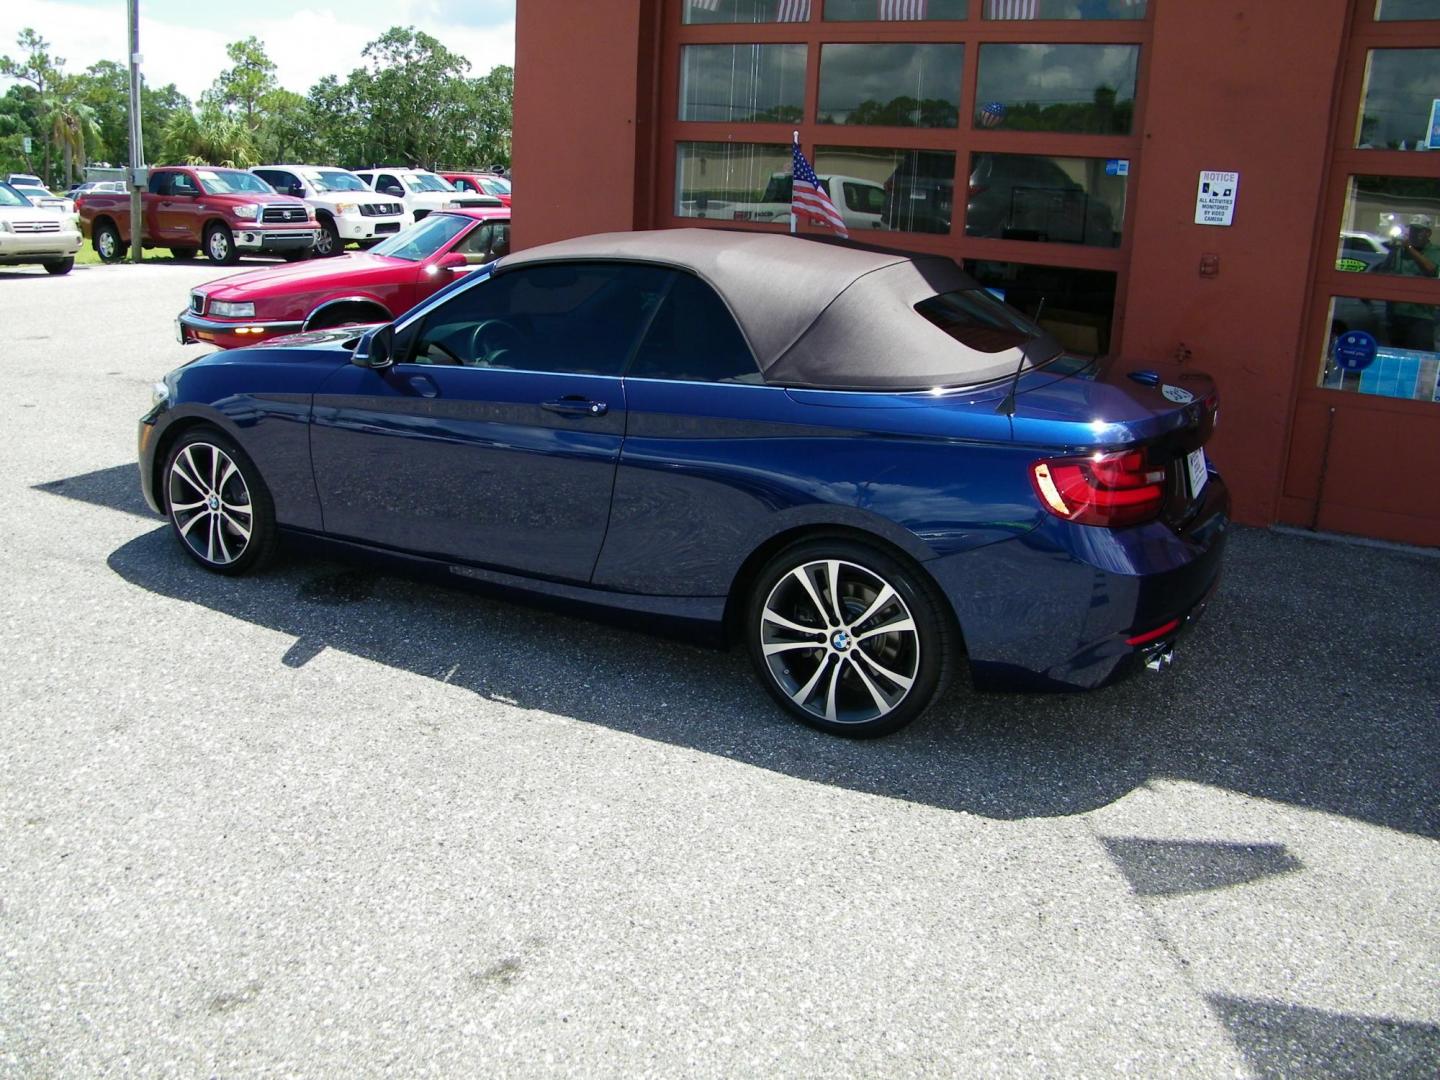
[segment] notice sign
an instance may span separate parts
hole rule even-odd
[[[1195,223],[1216,226],[1230,226],[1233,220],[1239,176],[1238,172],[1201,171],[1196,204]]]

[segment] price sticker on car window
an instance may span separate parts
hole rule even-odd
[[[1198,449],[1187,456],[1187,461],[1190,484],[1191,497],[1198,497],[1203,490],[1208,479],[1208,470],[1203,449]]]

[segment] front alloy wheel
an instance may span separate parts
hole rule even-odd
[[[872,738],[898,730],[921,713],[942,687],[950,667],[950,633],[931,590],[899,562],[858,544],[807,544],[783,554],[762,574],[751,609],[750,644],[753,658],[766,687],[789,712],[822,731]]]
[[[223,225],[213,225],[205,236],[205,247],[207,256],[209,260],[218,264],[234,264],[238,258],[238,253],[230,230]]]
[[[206,568],[225,574],[239,574],[257,566],[269,558],[275,542],[273,503],[251,461],[234,444],[214,430],[197,430],[184,436],[168,457],[165,476],[166,508],[173,529],[188,554]]]

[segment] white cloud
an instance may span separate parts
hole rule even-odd
[[[361,64],[361,49],[392,25],[415,25],[472,62],[471,75],[485,74],[493,65],[514,63],[514,19],[494,26],[464,25],[443,20],[444,8],[429,0],[407,0],[392,21],[348,21],[329,8],[301,8],[283,18],[246,22],[232,18],[237,8],[214,7],[216,21],[225,29],[193,28],[142,16],[140,29],[144,76],[148,85],[158,88],[172,82],[190,98],[196,99],[228,64],[224,50],[226,43],[254,34],[262,41],[284,87],[302,94],[327,73],[342,77]],[[77,73],[101,59],[126,62],[126,20],[124,3],[102,10],[48,0],[29,0],[24,4],[0,2],[0,54],[15,54],[14,41],[22,28],[31,27],[52,44],[52,53],[65,59],[68,72]]]

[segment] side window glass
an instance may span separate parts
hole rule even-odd
[[[667,272],[653,267],[610,264],[560,264],[533,267],[495,276],[456,295],[427,316],[416,343],[413,362],[543,372],[619,376],[662,296]]]
[[[628,377],[689,381],[762,383],[762,379],[752,355],[730,312],[708,284],[688,274],[676,274],[673,286],[657,313],[627,373]]]
[[[493,225],[486,223],[475,227],[453,250],[466,256],[468,262],[473,264],[486,262],[493,235]]]
[[[194,180],[187,174],[173,174],[172,185],[172,193],[178,195],[199,195],[199,189]]]
[[[374,188],[378,191],[389,194],[395,193],[390,189],[394,189],[403,194],[404,189],[397,178],[388,174],[378,174]]]
[[[473,190],[473,187],[469,181],[462,177],[463,178],[458,178],[453,181],[454,186],[459,190],[464,191],[469,191]]]
[[[150,193],[158,195],[167,195],[171,193],[171,185],[174,174],[170,173],[151,173],[148,182],[148,189]]]

